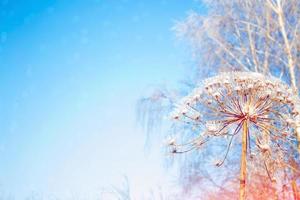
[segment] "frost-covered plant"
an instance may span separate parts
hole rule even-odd
[[[183,125],[186,130],[190,130],[197,131],[198,136],[182,144],[177,142],[175,139],[170,140],[169,145],[173,153],[183,153],[200,148],[203,144],[216,137],[223,137],[229,139],[224,158],[219,162],[215,164],[220,167],[224,162],[227,156],[234,138],[241,136],[242,149],[241,158],[240,185],[240,199],[245,199],[246,171],[246,158],[248,154],[251,157],[259,156],[265,163],[265,168],[270,178],[275,182],[275,178],[270,174],[272,166],[268,166],[269,161],[277,161],[284,165],[288,165],[281,154],[288,154],[291,148],[296,150],[296,140],[300,135],[300,106],[298,97],[289,86],[276,78],[252,72],[233,72],[229,73],[221,73],[220,75],[204,80],[202,86],[197,88],[181,100],[172,113],[172,118]]]
[[[188,40],[192,46],[197,56],[197,62],[200,62],[200,71],[205,71],[209,72],[217,70],[218,71],[238,70],[259,72],[265,74],[271,74],[272,76],[279,77],[287,82],[297,95],[299,95],[300,85],[300,65],[298,64],[300,60],[299,52],[300,26],[300,1],[296,0],[285,1],[281,0],[204,0],[205,5],[209,8],[207,14],[192,12],[183,22],[178,22],[174,28],[179,38],[184,38]]]

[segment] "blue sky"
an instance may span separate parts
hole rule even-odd
[[[21,200],[33,192],[45,195],[54,195],[62,197],[95,193],[103,187],[120,184],[123,175],[127,175],[135,193],[139,194],[151,187],[168,183],[167,173],[162,166],[161,146],[159,142],[153,144],[149,154],[144,151],[145,134],[136,126],[135,113],[136,101],[150,88],[154,85],[168,84],[173,85],[182,78],[190,59],[186,51],[175,38],[171,28],[176,20],[183,19],[190,9],[201,9],[200,4],[192,0],[106,0],[40,1],[36,0],[16,1],[1,0],[0,9],[0,161],[0,192],[5,196],[10,194]]]

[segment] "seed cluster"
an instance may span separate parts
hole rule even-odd
[[[249,126],[249,145],[251,145],[250,139],[256,143],[256,147],[262,151],[266,151],[269,147],[270,143],[264,143],[263,135],[267,135],[272,143],[279,147],[283,145],[283,141],[295,142],[296,134],[300,134],[300,108],[299,99],[287,84],[276,78],[253,72],[232,72],[230,73],[221,73],[220,75],[209,78],[203,81],[203,85],[195,89],[187,96],[182,99],[171,114],[172,119],[191,127],[195,130],[199,130],[201,134],[185,144],[177,144],[174,140],[169,144],[173,153],[181,153],[189,151],[199,147],[213,137],[226,136],[230,137],[230,143],[235,135],[239,133],[242,127],[243,122],[247,119]]]

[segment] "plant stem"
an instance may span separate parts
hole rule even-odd
[[[291,182],[294,197],[295,200],[298,200],[299,197],[298,196],[297,185],[295,180],[292,180],[292,184]]]
[[[248,119],[246,119],[243,123],[242,141],[242,148],[241,161],[240,178],[240,194],[239,199],[241,200],[245,200],[246,198],[246,164],[247,148],[247,144],[248,126]]]

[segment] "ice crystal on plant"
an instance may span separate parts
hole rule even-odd
[[[240,131],[245,120],[249,121],[249,140],[248,144],[250,149],[250,140],[257,141],[255,147],[261,151],[266,152],[271,148],[270,144],[283,149],[283,141],[294,142],[295,137],[295,133],[300,133],[300,119],[299,115],[300,111],[299,100],[297,96],[290,88],[287,84],[276,78],[253,72],[231,72],[221,74],[204,80],[203,85],[195,89],[187,96],[182,99],[172,113],[171,117],[178,122],[180,122],[184,125],[198,129],[199,135],[187,143],[180,145],[173,145],[172,148],[176,148],[176,153],[187,152],[199,147],[213,137],[229,136],[230,140],[226,155],[227,155],[232,140]],[[273,144],[264,143],[263,138],[267,136]],[[217,165],[222,165],[222,162]]]

